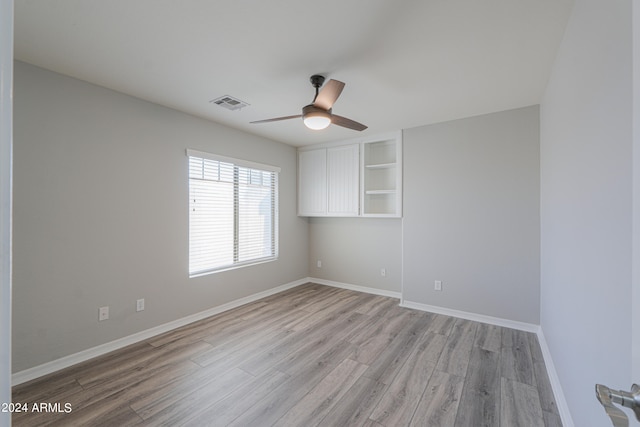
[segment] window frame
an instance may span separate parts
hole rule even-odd
[[[231,202],[233,206],[233,229],[234,238],[232,252],[233,263],[221,266],[199,270],[191,271],[191,213],[189,213],[188,224],[188,238],[189,242],[188,259],[188,272],[190,278],[197,277],[277,260],[279,255],[279,179],[280,167],[200,151],[191,149],[186,149],[187,165],[188,201],[187,206],[189,210],[192,196],[191,191],[191,176],[189,164],[192,157],[224,163],[233,165],[233,188],[234,198]],[[273,246],[273,254],[268,256],[249,259],[242,261],[238,261],[238,250],[240,242],[237,237],[240,232],[240,222],[239,203],[237,196],[240,186],[247,184],[240,183],[238,168],[249,169],[249,177],[251,177],[251,171],[259,171],[273,173],[273,182],[270,187],[273,193],[271,198],[272,202],[272,218],[271,223],[272,235],[270,240]]]

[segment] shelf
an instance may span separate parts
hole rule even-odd
[[[395,162],[393,163],[374,164],[370,164],[364,166],[368,169],[388,169],[396,167],[396,163]]]
[[[367,190],[366,189],[365,194],[370,195],[391,194],[396,194],[396,190],[390,189],[392,190]]]

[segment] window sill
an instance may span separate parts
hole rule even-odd
[[[212,274],[229,271],[251,266],[277,261],[279,257],[275,257],[263,258],[261,259],[248,261],[244,263],[239,263],[215,269],[201,271],[189,274],[189,278],[195,278]]]

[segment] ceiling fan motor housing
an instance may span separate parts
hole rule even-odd
[[[303,107],[302,112],[303,117],[314,116],[322,116],[331,117],[331,113],[332,109],[326,110],[319,107],[314,106],[313,104],[310,104]]]

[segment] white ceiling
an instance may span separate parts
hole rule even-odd
[[[16,59],[259,135],[298,146],[384,132],[536,104],[540,102],[574,0],[268,0],[15,0],[15,53]],[[316,72],[347,83],[333,111],[369,126],[363,133],[333,126],[323,131],[307,130],[300,119],[251,125],[249,121],[298,114],[303,106],[311,102],[314,92],[308,78]],[[227,94],[251,104],[239,111],[228,111],[208,101]]]

